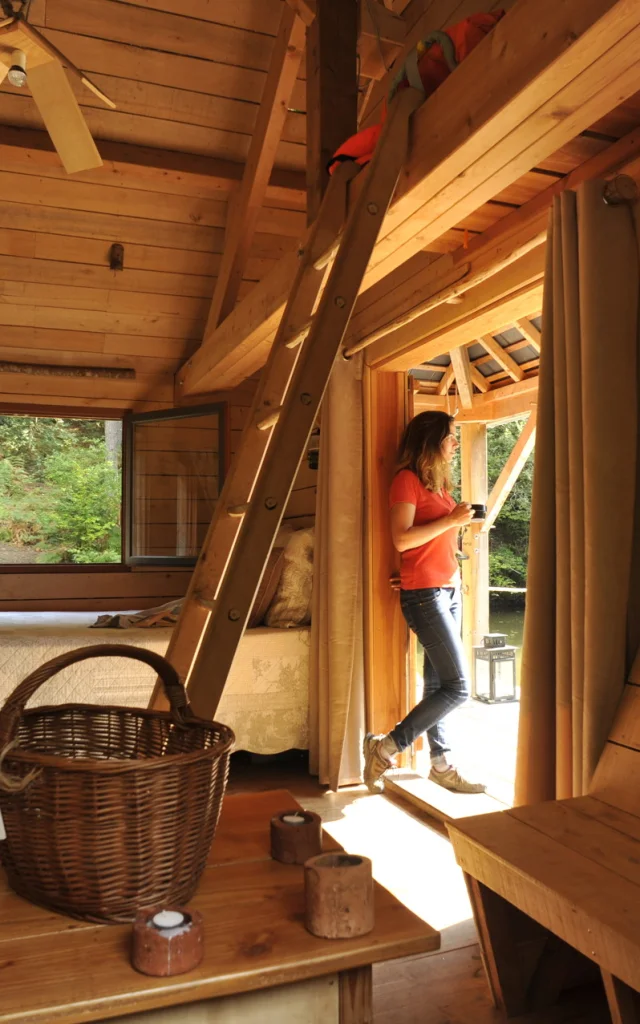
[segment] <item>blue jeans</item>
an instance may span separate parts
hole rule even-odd
[[[417,737],[426,731],[432,758],[449,751],[442,720],[453,710],[463,704],[469,696],[469,675],[461,635],[461,605],[459,588],[447,587],[401,591],[401,608],[407,623],[424,647],[424,683],[423,698],[390,734],[400,751],[411,745]]]

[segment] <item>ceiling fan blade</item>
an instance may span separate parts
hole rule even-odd
[[[68,69],[70,73],[95,94],[104,104],[112,109],[116,109],[116,104],[60,51],[44,36],[28,22],[21,20],[20,25],[21,30],[38,46]]]
[[[102,165],[102,160],[76,100],[65,71],[57,60],[53,60],[27,70],[27,82],[48,132],[66,170],[70,174],[95,168]]]

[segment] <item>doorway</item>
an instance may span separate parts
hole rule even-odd
[[[486,633],[500,634],[508,648],[513,648],[514,700],[487,704],[472,697],[447,719],[447,732],[456,764],[467,778],[484,782],[488,789],[481,797],[448,793],[428,780],[430,761],[426,738],[418,740],[412,753],[410,765],[389,777],[389,788],[431,813],[445,819],[504,809],[513,805],[519,712],[519,686],[526,592],[526,577],[533,466],[534,428],[526,415],[498,423],[488,423],[486,431],[486,456],[479,461],[486,466],[487,503],[492,527],[486,531],[486,565],[483,573],[481,545],[476,537],[469,537],[462,545],[462,559],[476,554],[477,564],[470,567],[463,562],[463,630],[473,680],[478,650]],[[407,668],[409,705],[417,703],[422,693],[424,652],[414,636],[410,635]],[[458,465],[456,498],[462,500],[460,485],[461,471]]]

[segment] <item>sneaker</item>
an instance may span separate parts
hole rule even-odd
[[[371,793],[378,793],[383,791],[384,787],[382,777],[389,768],[397,766],[395,762],[383,748],[383,741],[387,738],[383,735],[366,734],[363,743],[363,752],[365,761],[364,772],[364,781]]]
[[[451,766],[446,770],[441,772],[432,767],[429,774],[429,780],[436,783],[444,788],[455,792],[471,794],[483,793],[487,790],[484,784],[470,782],[463,777],[455,767]]]

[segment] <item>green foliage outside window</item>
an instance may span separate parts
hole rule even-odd
[[[121,500],[120,425],[96,420],[0,416],[0,542],[11,547],[0,559],[6,563],[12,561],[11,550],[17,552],[20,561],[75,564],[120,562],[121,558],[120,504]]]

